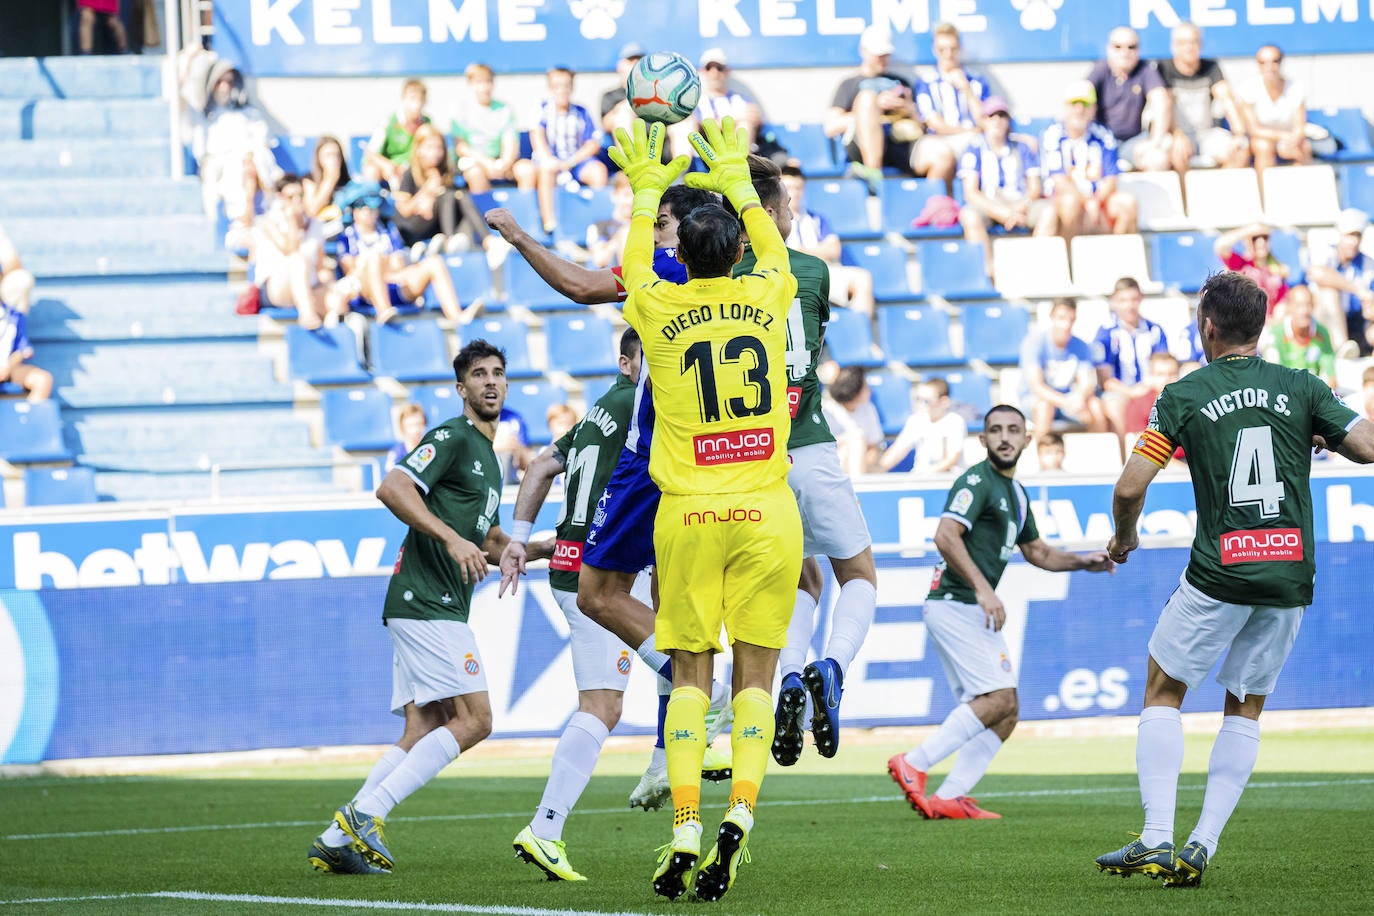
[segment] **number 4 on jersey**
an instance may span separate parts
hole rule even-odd
[[[1279,503],[1285,498],[1284,485],[1277,477],[1271,428],[1267,426],[1241,428],[1237,438],[1229,484],[1230,501],[1233,506],[1258,505],[1262,517],[1270,518],[1280,515]]]

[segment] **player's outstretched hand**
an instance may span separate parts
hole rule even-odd
[[[690,173],[685,181],[689,186],[723,193],[739,213],[750,203],[756,204],[760,201],[752,183],[748,163],[749,142],[748,131],[742,127],[737,127],[733,117],[727,116],[720,121],[706,119],[702,121],[701,130],[690,134],[689,141],[708,168],[708,173]]]
[[[1114,574],[1117,564],[1109,555],[1106,550],[1088,552],[1081,555],[1084,562],[1084,570],[1092,572],[1106,572],[1110,574]]]
[[[1111,561],[1119,565],[1127,562],[1131,552],[1138,548],[1139,543],[1137,538],[1133,538],[1128,542],[1124,542],[1113,536],[1109,541],[1106,552]]]
[[[663,165],[661,157],[665,125],[658,122],[649,123],[637,117],[628,132],[623,128],[616,129],[616,145],[608,150],[608,155],[625,174],[635,195],[633,214],[638,215],[644,212],[651,216],[657,216],[658,200],[664,190],[686,171],[690,161],[687,156],[678,156]]]
[[[517,594],[519,578],[526,573],[527,552],[525,544],[515,540],[511,540],[504,549],[501,557],[499,566],[502,577],[498,592],[498,598],[503,597],[508,587],[513,596]]]
[[[486,575],[488,567],[486,555],[476,544],[456,536],[445,544],[446,550],[459,568],[461,580],[464,584],[480,582]]]

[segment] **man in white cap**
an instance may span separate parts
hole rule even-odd
[[[859,48],[861,63],[859,72],[840,82],[824,121],[827,136],[842,138],[851,170],[876,189],[881,179],[884,166],[913,172],[913,147],[921,132],[910,81],[889,68],[894,48],[890,32],[880,26],[870,26],[860,35]]]
[[[1354,343],[1360,356],[1370,356],[1374,330],[1374,260],[1360,250],[1369,219],[1366,213],[1356,208],[1347,208],[1339,214],[1336,225],[1339,236],[1334,248],[1324,260],[1310,266],[1308,279],[1317,289],[1319,301],[1318,316],[1331,331],[1340,355],[1356,355],[1351,347],[1340,348],[1346,339]]]
[[[695,155],[687,139],[691,132],[699,129],[702,121],[708,119],[720,120],[727,116],[733,117],[736,124],[747,129],[751,150],[756,150],[759,130],[762,123],[762,110],[756,101],[731,84],[731,72],[726,51],[717,47],[706,50],[699,59],[698,68],[702,86],[700,101],[694,113],[668,129],[674,155]]]
[[[1067,240],[1078,234],[1134,233],[1137,225],[1137,203],[1133,196],[1117,188],[1117,143],[1110,130],[1094,121],[1097,102],[1096,91],[1089,80],[1076,80],[1066,90],[1064,117],[1044,130],[1041,145],[1041,170],[1046,196],[1053,200],[1054,206],[1046,210],[1035,230],[1036,235],[1060,235]]]

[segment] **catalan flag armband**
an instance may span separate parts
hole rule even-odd
[[[1138,454],[1162,468],[1166,467],[1177,446],[1166,436],[1154,429],[1146,429],[1138,439],[1133,449],[1133,454]]]

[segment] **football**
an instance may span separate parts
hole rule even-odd
[[[637,116],[646,120],[671,124],[682,120],[696,109],[700,96],[701,86],[699,76],[694,66],[682,55],[672,52],[656,52],[641,58],[627,76],[626,95],[630,105]]]

